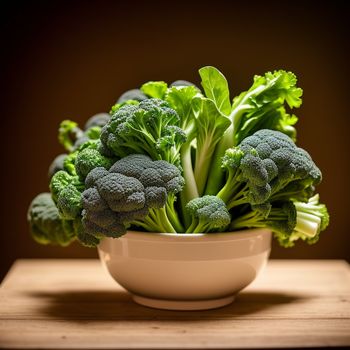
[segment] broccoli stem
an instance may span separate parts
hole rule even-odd
[[[149,210],[149,213],[143,221],[148,227],[147,229],[150,231],[158,232],[171,233],[176,233],[175,229],[172,225],[167,215],[165,207],[164,207],[157,209],[153,209],[153,208]]]
[[[306,236],[306,237],[311,238],[315,237],[320,230],[321,220],[321,218],[315,215],[310,214],[303,212],[299,212],[298,210],[297,217],[297,221],[295,229],[295,231],[300,232]]]
[[[217,196],[225,202],[227,207],[229,210],[237,206],[248,203],[247,195],[248,185],[242,185],[242,183],[236,180],[237,171],[233,170],[230,170],[227,179],[223,188],[218,192]]]
[[[194,175],[191,156],[191,142],[186,142],[181,149],[181,162],[183,170],[183,175],[185,180],[185,184],[180,194],[180,204],[182,217],[186,226],[190,225],[190,218],[186,214],[185,207],[188,202],[193,199],[199,197],[196,181]]]
[[[139,149],[140,150],[134,153],[138,153],[142,154],[146,152],[144,152],[145,149],[147,154],[153,159],[160,159],[159,154],[157,154],[154,150],[154,145],[156,142],[153,136],[148,132],[147,128],[143,127],[139,128],[141,129],[141,134],[136,128],[132,127],[130,128],[135,131],[134,136],[138,139],[139,143],[136,144],[142,144],[142,147],[137,146],[135,147]],[[134,146],[132,145],[134,144],[129,141],[131,140],[125,140],[126,142],[127,147],[134,148],[135,152],[136,151]]]
[[[239,217],[231,222],[229,229],[232,230],[236,230],[244,228],[253,228],[251,227],[257,228],[262,227],[266,227],[266,223],[264,221],[263,217],[260,215],[255,211],[251,211]]]
[[[204,223],[203,223],[199,220],[193,220],[191,224],[186,231],[186,233],[203,233],[208,232],[208,224]]]
[[[193,233],[196,228],[198,224],[198,220],[197,219],[193,219],[191,223],[188,228],[187,227],[186,233]]]
[[[208,175],[208,179],[205,190],[205,195],[216,195],[220,190],[220,189],[225,182],[224,180],[225,172],[222,168],[222,157],[224,156],[225,152],[228,148],[232,147],[233,143],[232,142],[233,137],[232,136],[232,128],[231,124],[218,143],[215,149],[211,163],[211,167]]]
[[[185,230],[179,218],[176,210],[174,206],[174,204],[176,200],[176,196],[173,194],[169,194],[167,200],[165,210],[166,208],[166,213],[169,220],[173,227],[175,228],[176,232],[180,233],[185,231]]]
[[[211,160],[214,150],[212,146],[213,142],[213,133],[207,134],[203,144],[199,146],[197,143],[196,159],[194,171],[194,175],[197,185],[199,196],[201,196],[204,192],[208,177],[208,175],[211,165]]]

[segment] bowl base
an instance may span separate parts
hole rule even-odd
[[[138,295],[133,294],[132,297],[135,302],[144,306],[160,309],[189,311],[192,310],[205,310],[219,308],[227,305],[233,302],[235,298],[235,295],[225,297],[216,299],[202,300],[175,300],[155,299]]]

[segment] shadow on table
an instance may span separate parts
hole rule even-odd
[[[60,319],[81,322],[87,321],[91,322],[123,320],[126,321],[158,320],[187,321],[197,321],[215,319],[227,319],[242,318],[248,315],[254,315],[258,317],[258,313],[265,312],[269,309],[277,308],[289,303],[293,303],[306,298],[297,295],[275,292],[267,292],[249,291],[240,293],[233,303],[224,307],[212,310],[196,311],[175,311],[161,310],[144,307],[133,302],[130,294],[122,291],[69,291],[65,292],[31,293],[31,297],[40,298],[40,311],[45,318]]]

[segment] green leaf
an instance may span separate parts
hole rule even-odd
[[[167,91],[167,83],[166,83],[162,81],[151,81],[146,83],[141,86],[141,91],[148,96],[152,98],[157,98],[164,99],[166,91]]]
[[[191,128],[191,124],[193,124],[195,118],[192,107],[192,100],[198,93],[198,89],[194,86],[173,86],[167,90],[166,94],[165,99],[169,104],[169,106],[175,110],[178,114],[180,118],[180,127],[185,131],[189,131]]]
[[[201,83],[204,89],[206,96],[216,104],[218,110],[225,115],[229,115],[231,111],[231,105],[230,101],[228,84],[226,79],[220,71],[214,67],[207,66],[200,69],[199,73],[202,79]]]
[[[195,161],[194,174],[197,183],[199,196],[203,194],[207,180],[209,170],[212,165],[212,158],[217,144],[226,130],[231,124],[230,119],[222,113],[211,99],[201,97],[197,97],[193,99],[192,105],[196,115],[197,135],[197,145]]]
[[[285,103],[290,108],[299,107],[302,102],[302,89],[296,86],[297,81],[296,77],[293,73],[282,70],[271,72],[267,72],[262,76],[256,75],[252,86],[246,91],[237,96],[233,101],[231,117],[234,128],[234,144],[239,144],[241,140],[260,129],[271,129],[280,131],[285,133],[295,140],[296,132],[293,126],[297,121],[297,117],[286,112]]]

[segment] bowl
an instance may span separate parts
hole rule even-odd
[[[199,310],[217,308],[231,303],[235,298],[236,294],[251,283],[266,264],[271,248],[271,231],[267,229],[252,229],[248,230],[222,233],[188,234],[176,234],[129,231],[119,239],[104,238],[98,246],[99,257],[102,263],[114,280],[131,293],[134,301],[145,306],[156,308],[174,310]]]

